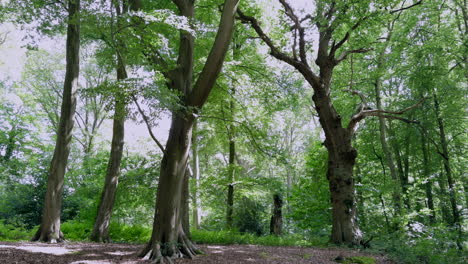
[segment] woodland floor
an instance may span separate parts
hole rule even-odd
[[[0,242],[0,263],[11,264],[39,263],[44,264],[48,263],[59,264],[99,264],[122,263],[128,264],[139,263],[150,263],[150,261],[139,259],[137,255],[144,245],[81,243],[69,242],[58,244],[35,243],[29,242]],[[278,247],[247,245],[200,245],[199,248],[203,250],[206,254],[197,256],[194,260],[180,259],[173,262],[178,264],[185,263],[195,264],[226,263],[292,263],[296,264],[307,263],[320,264],[335,263],[334,259],[340,255],[344,257],[359,256],[370,256],[375,258],[378,263],[392,264],[394,263],[383,256],[339,248],[311,248],[289,247]]]

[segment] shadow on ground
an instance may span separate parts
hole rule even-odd
[[[123,264],[146,263],[152,263],[148,260],[141,260],[137,255],[144,245],[112,244],[84,243],[68,243],[54,244],[23,242],[0,242],[0,263],[17,264],[27,264],[32,263],[39,264],[102,264],[119,263]],[[374,258],[378,264],[393,264],[393,262],[380,255],[373,255],[353,250],[338,248],[325,248],[276,247],[249,245],[201,245],[200,248],[207,254],[197,256],[194,260],[182,259],[177,259],[173,263],[184,264],[209,264],[213,263],[226,264],[260,263],[261,264],[285,264],[283,263],[300,264],[304,263],[313,264],[335,264],[334,259],[338,257],[345,258],[357,256],[366,256]]]

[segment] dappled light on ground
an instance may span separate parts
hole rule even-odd
[[[27,264],[31,263],[40,264],[115,264],[113,263],[126,264],[149,263],[151,261],[140,259],[137,255],[144,245],[112,244],[82,243],[69,243],[55,244],[20,242],[15,243],[7,242],[0,242],[0,263],[8,263]],[[300,264],[304,263],[313,264],[330,264],[337,263],[333,260],[339,256],[346,258],[357,256],[366,256],[374,258],[377,264],[392,264],[394,263],[380,255],[373,255],[356,250],[352,250],[340,248],[316,248],[294,247],[282,247],[247,245],[199,245],[206,254],[197,256],[193,260],[183,259],[176,259],[173,263],[186,264],[210,264],[214,263],[225,264],[257,263],[262,264]]]

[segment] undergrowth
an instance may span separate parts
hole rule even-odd
[[[321,247],[325,247],[327,244],[327,239],[322,238],[306,239],[300,235],[295,235],[273,236],[275,235],[259,236],[248,233],[241,233],[234,231],[226,230],[218,231],[196,230],[192,230],[191,235],[194,242],[201,244],[221,244],[225,245],[232,244],[247,244],[271,246],[282,246]]]
[[[5,222],[0,220],[0,241],[12,241],[27,240],[31,239],[34,234],[35,229],[29,230],[28,230],[23,227],[18,227],[10,224],[6,224]]]

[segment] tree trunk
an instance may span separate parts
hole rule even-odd
[[[228,229],[233,228],[233,217],[234,195],[234,189],[235,171],[236,173],[235,164],[236,153],[235,134],[235,127],[232,121],[228,127],[229,151],[228,177],[228,187],[227,202],[226,225]],[[233,87],[231,90],[230,107],[230,111],[231,119],[235,118],[234,117],[234,101],[233,97],[235,94],[235,90]]]
[[[273,213],[270,222],[270,234],[277,235],[279,235],[278,236],[282,234],[282,221],[283,223],[282,214],[282,206],[283,202],[280,196],[281,195],[276,194],[272,196],[274,201],[273,208]]]
[[[187,237],[191,238],[190,228],[190,224],[189,217],[190,219],[189,201],[190,195],[189,191],[189,187],[190,171],[187,163],[187,169],[186,167],[185,175],[183,181],[182,196],[181,200],[182,218],[182,224],[183,230]]]
[[[91,240],[97,242],[110,242],[109,233],[109,227],[114,204],[117,190],[121,161],[123,155],[124,137],[124,127],[126,112],[125,108],[126,108],[125,102],[123,98],[117,98],[115,101],[115,108],[113,128],[113,136],[111,146],[111,151],[107,168],[104,185],[99,203],[97,215],[91,236]]]
[[[111,150],[102,193],[99,203],[96,219],[90,239],[96,242],[110,242],[109,231],[109,227],[117,190],[124,144],[126,109],[126,101],[125,96],[121,93],[117,93],[115,96],[113,124],[113,134],[111,146]],[[123,44],[121,41],[117,41],[116,53],[117,61],[117,66],[116,70],[117,76],[117,80],[120,81],[127,79],[126,65],[122,56],[122,50]],[[127,9],[124,3],[120,8],[120,3],[116,1],[115,5],[117,16],[117,24],[119,28],[121,27],[120,18],[121,14],[126,12]]]
[[[450,163],[450,158],[444,124],[443,120],[441,116],[439,102],[435,91],[433,91],[433,98],[436,117],[438,124],[440,140],[440,144],[442,148],[442,153],[440,153],[442,157],[445,171],[447,177],[447,181],[449,189],[449,195],[452,212],[453,216],[453,220],[452,224],[456,227],[459,233],[459,237],[456,242],[459,248],[462,249],[461,241],[462,235],[462,230],[460,218],[460,214],[457,207],[456,194],[455,187],[455,183],[453,179],[452,171]]]
[[[400,185],[395,165],[390,148],[387,141],[387,133],[386,122],[385,118],[379,116],[380,141],[387,165],[389,167],[391,178],[393,182],[392,191],[392,195],[394,208],[396,215],[401,215],[401,200],[399,187]],[[378,77],[375,83],[375,88],[376,104],[377,110],[382,110],[381,95],[381,79]],[[378,63],[378,68],[381,65]],[[379,61],[381,58],[379,56]],[[383,54],[380,55],[383,56]]]
[[[54,153],[49,170],[48,180],[41,225],[32,239],[34,241],[41,241],[55,243],[63,240],[63,235],[60,229],[60,219],[64,177],[70,151],[70,144],[72,136],[72,131],[74,123],[74,116],[76,105],[76,91],[78,86],[79,66],[80,30],[79,14],[80,10],[80,0],[68,1],[68,21],[66,51],[66,70],[62,100],[60,121]]]
[[[172,122],[168,140],[166,146],[166,150],[161,163],[161,171],[159,180],[156,204],[155,220],[153,226],[152,238],[140,255],[143,257],[150,253],[149,257],[157,262],[161,262],[168,261],[172,258],[186,256],[191,258],[196,254],[197,250],[187,237],[182,226],[183,209],[181,209],[183,188],[187,163],[189,154],[192,129],[194,118],[193,116],[187,116],[183,117],[177,113],[173,113]]]
[[[393,139],[393,147],[395,155],[398,172],[398,177],[399,177],[398,181],[403,192],[403,201],[407,209],[411,208],[409,200],[407,196],[407,192],[409,184],[408,173],[409,165],[408,154],[408,150],[403,156],[401,151],[400,146],[393,129],[390,127],[389,131],[391,136]],[[405,139],[405,144],[408,148],[410,144],[409,137],[410,134],[408,134]]]
[[[327,178],[329,182],[329,187],[331,195],[332,211],[332,227],[331,242],[338,244],[346,244],[359,245],[362,238],[362,234],[359,228],[356,217],[356,204],[353,174],[353,169],[357,155],[357,151],[351,146],[352,133],[341,126],[341,118],[336,112],[331,101],[330,97],[327,93],[315,91],[313,98],[319,116],[319,120],[325,133],[325,145],[328,151],[328,161]]]
[[[201,72],[192,86],[193,70],[194,37],[188,32],[180,29],[179,51],[176,68],[164,73],[167,79],[167,84],[170,89],[177,91],[181,94],[180,101],[185,106],[173,111],[171,126],[165,150],[161,164],[153,228],[151,239],[139,256],[148,256],[156,263],[172,262],[173,258],[185,257],[192,258],[198,251],[186,235],[183,229],[181,220],[182,216],[181,204],[183,183],[191,145],[192,129],[197,114],[206,101],[220,71],[230,43],[234,26],[235,14],[239,0],[225,0],[220,22],[215,40]],[[185,17],[190,21],[194,16],[195,3],[191,0],[174,0],[173,2],[177,5],[180,15]]]
[[[426,194],[426,205],[430,212],[429,217],[429,222],[432,224],[436,223],[435,222],[435,216],[434,203],[432,191],[432,186],[433,182],[430,175],[429,158],[427,147],[426,136],[427,138],[427,133],[424,127],[422,127],[421,138],[421,146],[423,157],[423,176],[426,182],[425,181],[424,187]]]
[[[199,196],[199,192],[198,192],[200,184],[200,165],[198,151],[198,142],[196,132],[197,134],[197,122],[195,119],[192,134],[192,166],[193,176],[192,181],[193,179],[192,198],[192,222],[193,228],[198,229],[200,228],[200,219]]]

